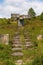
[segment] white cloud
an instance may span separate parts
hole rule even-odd
[[[29,8],[32,7],[35,11],[37,14],[38,16],[43,10],[43,2],[40,2],[36,0],[29,1],[25,0],[4,0],[4,2],[1,6],[0,4],[0,17],[10,17],[11,13],[18,13],[23,14],[27,14]]]

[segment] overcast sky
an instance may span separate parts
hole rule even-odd
[[[11,13],[16,13],[23,14],[27,14],[28,10],[28,9],[32,7],[35,11],[37,15],[40,15],[41,12],[43,12],[43,0],[0,0],[0,17],[10,17],[11,15]]]

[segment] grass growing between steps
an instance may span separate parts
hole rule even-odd
[[[31,60],[34,60],[37,56],[40,56],[43,55],[43,41],[38,41],[37,38],[38,35],[43,34],[43,21],[40,21],[39,19],[35,19],[35,20],[25,20],[26,25],[24,26],[19,28],[18,27],[17,24],[14,23],[8,24],[7,23],[0,24],[0,34],[10,34],[10,41],[12,41],[13,38],[15,34],[15,32],[20,32],[20,39],[22,42],[25,42],[25,40],[24,40],[24,33],[27,33],[26,35],[30,37],[30,41],[33,42],[33,43],[35,45],[35,44],[38,44],[38,46],[37,47],[35,46],[33,47],[32,51],[30,48],[29,50],[23,50],[22,52],[24,53],[24,56],[23,57],[14,57],[9,54],[13,51],[10,50],[11,49],[11,46],[10,47],[5,45],[0,45],[0,65],[15,65],[15,60],[17,60],[17,59],[22,59],[25,63],[24,65],[32,65],[32,61]],[[27,21],[29,22],[27,23]],[[28,32],[28,33],[27,32]],[[10,42],[11,43],[11,42]],[[27,61],[26,60],[27,60]],[[7,64],[8,63],[8,64]],[[40,65],[41,65],[41,64]]]

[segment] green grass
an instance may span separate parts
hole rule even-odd
[[[13,23],[11,22],[11,24],[6,23],[5,20],[4,23],[3,22],[0,22],[0,34],[10,34],[10,41],[12,41],[13,38],[15,34],[15,32],[17,32],[18,31],[20,35],[20,41],[22,41],[24,43],[26,41],[24,40],[24,33],[27,33],[26,35],[29,36],[32,39],[30,41],[33,42],[34,45],[36,41],[38,45],[38,47],[35,48],[35,47],[33,47],[34,49],[31,50],[30,48],[29,50],[23,50],[22,52],[24,53],[24,55],[22,58],[25,61],[26,59],[29,59],[31,57],[32,60],[34,58],[37,57],[39,55],[41,56],[41,54],[43,54],[43,41],[39,41],[37,40],[37,37],[39,34],[43,34],[43,21],[40,21],[40,19],[37,18],[36,19],[26,20],[24,21],[25,25],[23,27],[20,27],[20,28],[18,27],[17,23]],[[0,61],[2,60],[2,62],[0,62],[0,65],[3,65],[4,62],[6,62],[6,61],[3,61],[2,59],[6,60],[5,59],[7,60],[8,58],[6,59],[6,56],[8,56],[9,58],[12,62],[15,61],[15,59],[18,59],[17,57],[12,57],[12,56],[10,56],[10,54],[8,55],[9,52],[9,50],[7,50],[7,48],[5,48],[5,46],[4,47],[5,49],[4,49],[1,51],[1,45],[0,45]],[[32,62],[29,62],[29,64],[25,64],[25,65],[31,65],[30,63]],[[8,52],[6,53],[6,52]],[[10,48],[10,47],[9,48]],[[11,52],[11,51],[10,51]],[[2,64],[1,63],[2,63]],[[10,65],[10,64],[9,64]],[[13,64],[12,64],[13,65]]]

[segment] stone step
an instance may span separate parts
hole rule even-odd
[[[21,42],[17,40],[13,41],[14,44],[17,43],[21,44],[23,42]]]
[[[26,38],[25,41],[29,41],[31,40]]]
[[[19,48],[23,46],[27,47],[34,46],[31,44],[26,44],[24,45],[15,45],[15,47],[19,47]],[[14,48],[14,47],[13,46],[13,48]]]
[[[30,40],[28,38],[24,38],[26,40]]]
[[[32,44],[28,44],[24,45],[27,47],[34,46]]]
[[[27,41],[24,43],[28,44],[32,44],[32,42]]]
[[[13,41],[13,44],[22,44],[22,42],[18,41]],[[31,44],[32,43],[28,41],[30,40],[25,40],[25,43]]]
[[[11,46],[19,47],[20,46],[21,48],[22,44],[14,44]]]
[[[27,35],[23,35],[25,36],[24,37],[29,38],[31,37]]]
[[[20,41],[20,39],[15,39],[12,41]]]
[[[25,55],[21,52],[14,52],[16,53],[12,53],[11,55],[16,56],[21,56]]]
[[[22,65],[23,64],[23,60],[19,59],[15,61],[15,64],[18,65]]]
[[[13,51],[16,50],[14,51],[18,50],[22,50],[22,48],[12,48]]]
[[[31,38],[26,38],[26,37],[23,39],[27,40],[31,40]]]
[[[17,39],[21,38],[19,36],[15,36],[14,39],[16,38]]]

